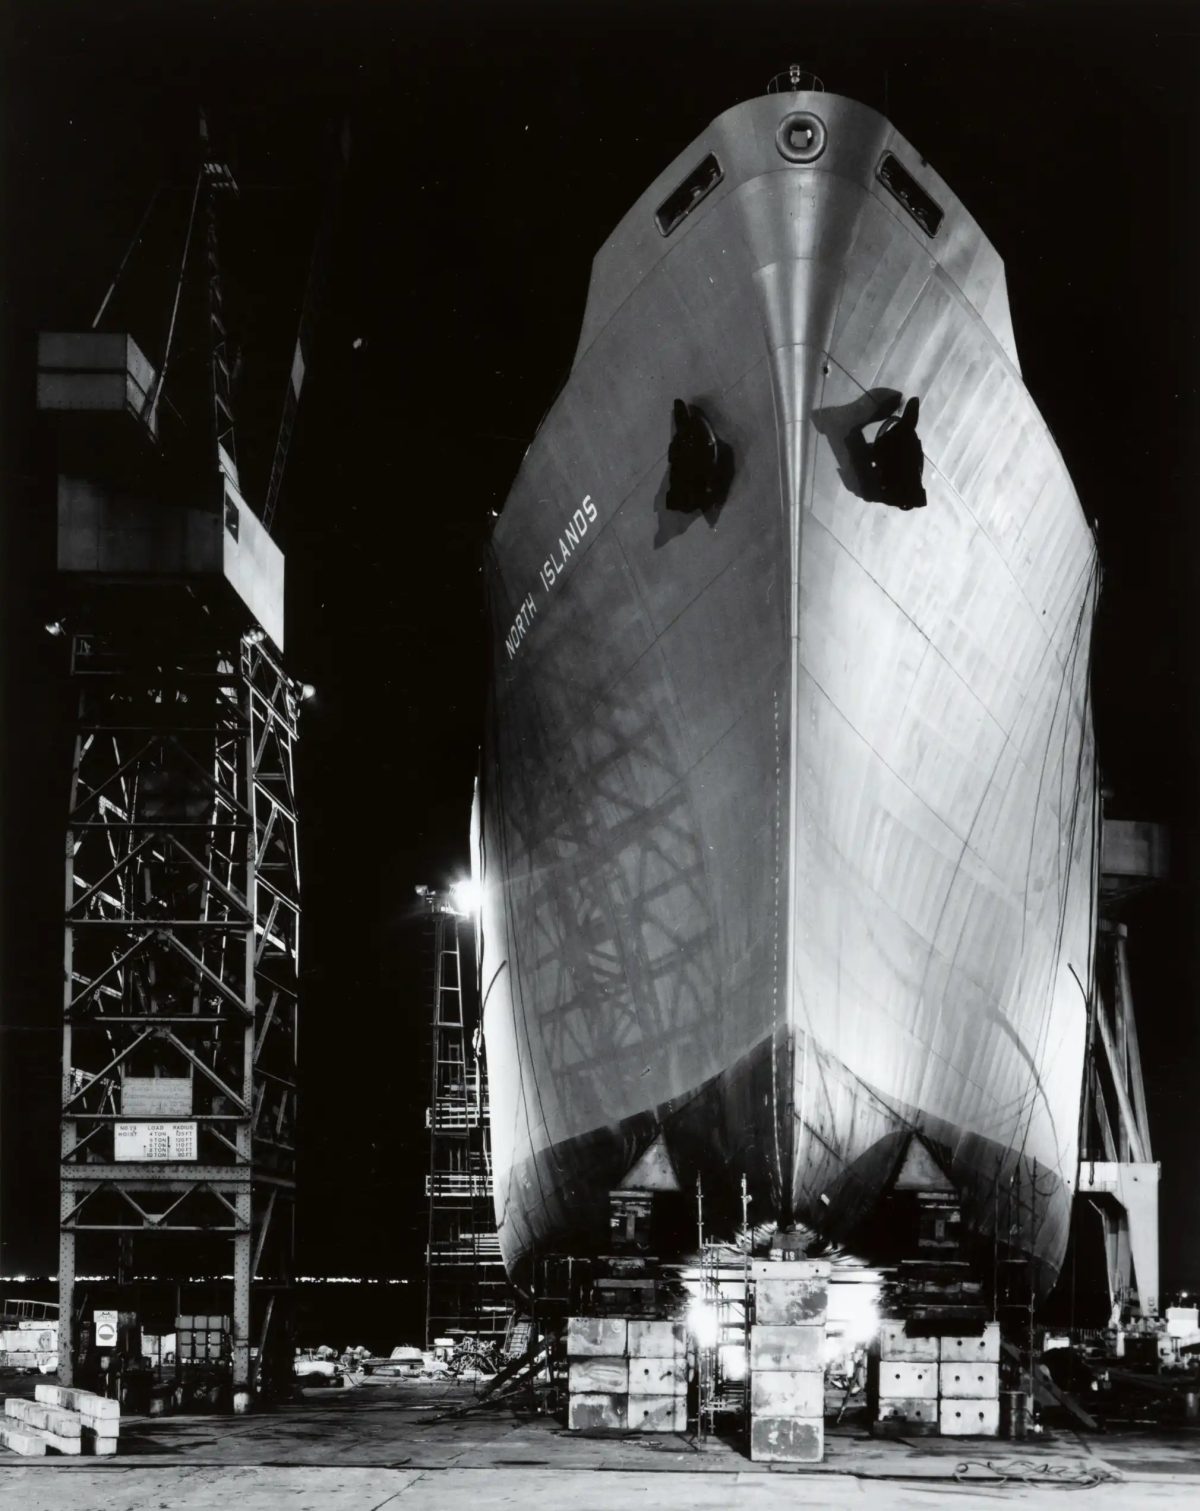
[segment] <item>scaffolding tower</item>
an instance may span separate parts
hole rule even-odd
[[[460,914],[451,894],[422,890],[433,964],[431,1032],[430,1099],[426,1115],[429,1138],[429,1168],[426,1180],[427,1213],[425,1344],[428,1349],[439,1336],[466,1335],[502,1346],[511,1312],[510,1293],[501,1257],[494,1213],[486,1070],[479,1017],[465,997],[460,938]]]
[[[175,1284],[175,1308],[229,1315],[228,1389],[234,1409],[247,1410],[255,1392],[287,1389],[291,1380],[300,903],[294,756],[302,688],[282,668],[284,555],[242,493],[235,443],[233,379],[218,246],[224,208],[237,194],[232,172],[214,153],[202,118],[199,158],[163,347],[152,362],[126,328],[111,288],[90,330],[39,337],[38,407],[56,419],[58,563],[65,616],[47,629],[67,639],[76,710],[65,854],[59,1270],[59,1377],[71,1384],[80,1361],[81,1309],[76,1304],[76,1274],[90,1271],[126,1288],[142,1277]]]

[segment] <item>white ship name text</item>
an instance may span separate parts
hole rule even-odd
[[[596,506],[592,503],[590,494],[585,496],[580,507],[575,510],[558,540],[558,558],[552,551],[541,567],[540,573],[544,589],[548,591],[563,572],[565,565],[586,534],[589,524],[595,522],[597,515]]]
[[[579,548],[591,525],[597,521],[597,509],[589,494],[584,497],[580,506],[573,511],[557,541],[557,554],[553,549],[538,570],[543,592],[548,593],[563,574],[566,566],[574,552]],[[538,611],[533,595],[529,594],[525,598],[505,639],[505,647],[509,661],[513,660],[530,629]]]
[[[529,631],[537,611],[532,595],[527,595],[505,640],[506,649],[510,661],[514,657],[525,636]]]

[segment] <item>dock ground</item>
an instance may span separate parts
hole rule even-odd
[[[1006,1502],[1025,1507],[1061,1507],[1066,1489],[1085,1490],[1089,1508],[1178,1507],[1200,1505],[1200,1430],[1180,1428],[1082,1436],[1065,1429],[1020,1443],[973,1439],[876,1440],[858,1420],[827,1429],[825,1462],[813,1467],[752,1465],[733,1442],[668,1435],[580,1436],[549,1418],[507,1409],[472,1410],[472,1387],[414,1384],[307,1392],[302,1402],[253,1416],[126,1417],[118,1457],[104,1461],[50,1457],[31,1460],[0,1452],[0,1511],[352,1511],[482,1511],[519,1507],[526,1511],[724,1511],[728,1506],[760,1511],[799,1507],[893,1511],[953,1505],[965,1508]]]

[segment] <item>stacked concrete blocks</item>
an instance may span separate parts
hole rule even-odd
[[[120,1407],[117,1401],[87,1391],[59,1385],[39,1383],[35,1388],[35,1397],[38,1402],[57,1407],[79,1415],[84,1454],[109,1455],[117,1453],[120,1424]]]
[[[939,1429],[938,1384],[939,1340],[933,1336],[907,1336],[904,1321],[888,1319],[881,1324],[878,1352],[871,1360],[871,1393],[875,1420],[888,1432],[901,1431],[908,1435],[936,1435]]]
[[[880,1431],[908,1435],[997,1436],[999,1428],[999,1327],[990,1322],[982,1335],[908,1336],[903,1319],[886,1319],[881,1325],[878,1347],[871,1361],[871,1395],[875,1424]]]
[[[628,1323],[629,1361],[629,1428],[640,1431],[685,1432],[687,1427],[687,1360],[686,1329],[684,1323],[665,1320],[631,1318]]]
[[[68,1455],[117,1453],[120,1412],[118,1403],[85,1391],[39,1383],[35,1388],[35,1399],[7,1398],[4,1402],[4,1415],[0,1422],[0,1445],[25,1456],[44,1456],[47,1452]]]
[[[750,1272],[754,1295],[754,1319],[750,1334],[750,1458],[761,1461],[807,1463],[822,1461],[824,1448],[824,1367],[829,1267],[828,1262],[807,1260],[775,1261],[753,1261]]]
[[[685,1325],[665,1320],[604,1317],[573,1317],[568,1320],[568,1425],[573,1429],[681,1432],[686,1430],[687,1363]]]
[[[984,1436],[995,1437],[999,1432],[999,1373],[1000,1341],[999,1324],[987,1323],[983,1335],[969,1336],[943,1335],[939,1340],[939,1428],[942,1435]]]

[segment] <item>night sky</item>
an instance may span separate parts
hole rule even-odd
[[[647,183],[722,110],[757,93],[793,59],[886,114],[956,191],[1004,257],[1022,369],[1098,529],[1106,586],[1096,648],[1095,708],[1112,813],[1169,823],[1176,856],[1172,883],[1128,909],[1131,966],[1163,1192],[1164,1288],[1200,1284],[1200,1171],[1194,1104],[1198,1057],[1197,820],[1200,690],[1194,645],[1200,581],[1196,250],[1200,213],[1200,5],[977,0],[940,3],[464,3],[63,3],[8,0],[1,48],[3,695],[0,963],[3,1273],[54,1270],[62,863],[71,717],[63,647],[41,629],[62,610],[53,569],[53,451],[33,408],[36,331],[87,327],[157,182],[187,179],[200,104],[243,185],[238,223],[224,255],[246,355],[238,442],[251,480],[268,460],[322,188],[328,133],[348,117],[354,141],[281,514],[289,567],[288,668],[319,691],[303,714],[301,767],[304,897],[300,1271],[415,1276],[421,1269],[427,997],[415,884],[445,885],[466,870],[469,802],[482,721],[483,631],[480,554],[488,523],[572,360],[593,252]]]

